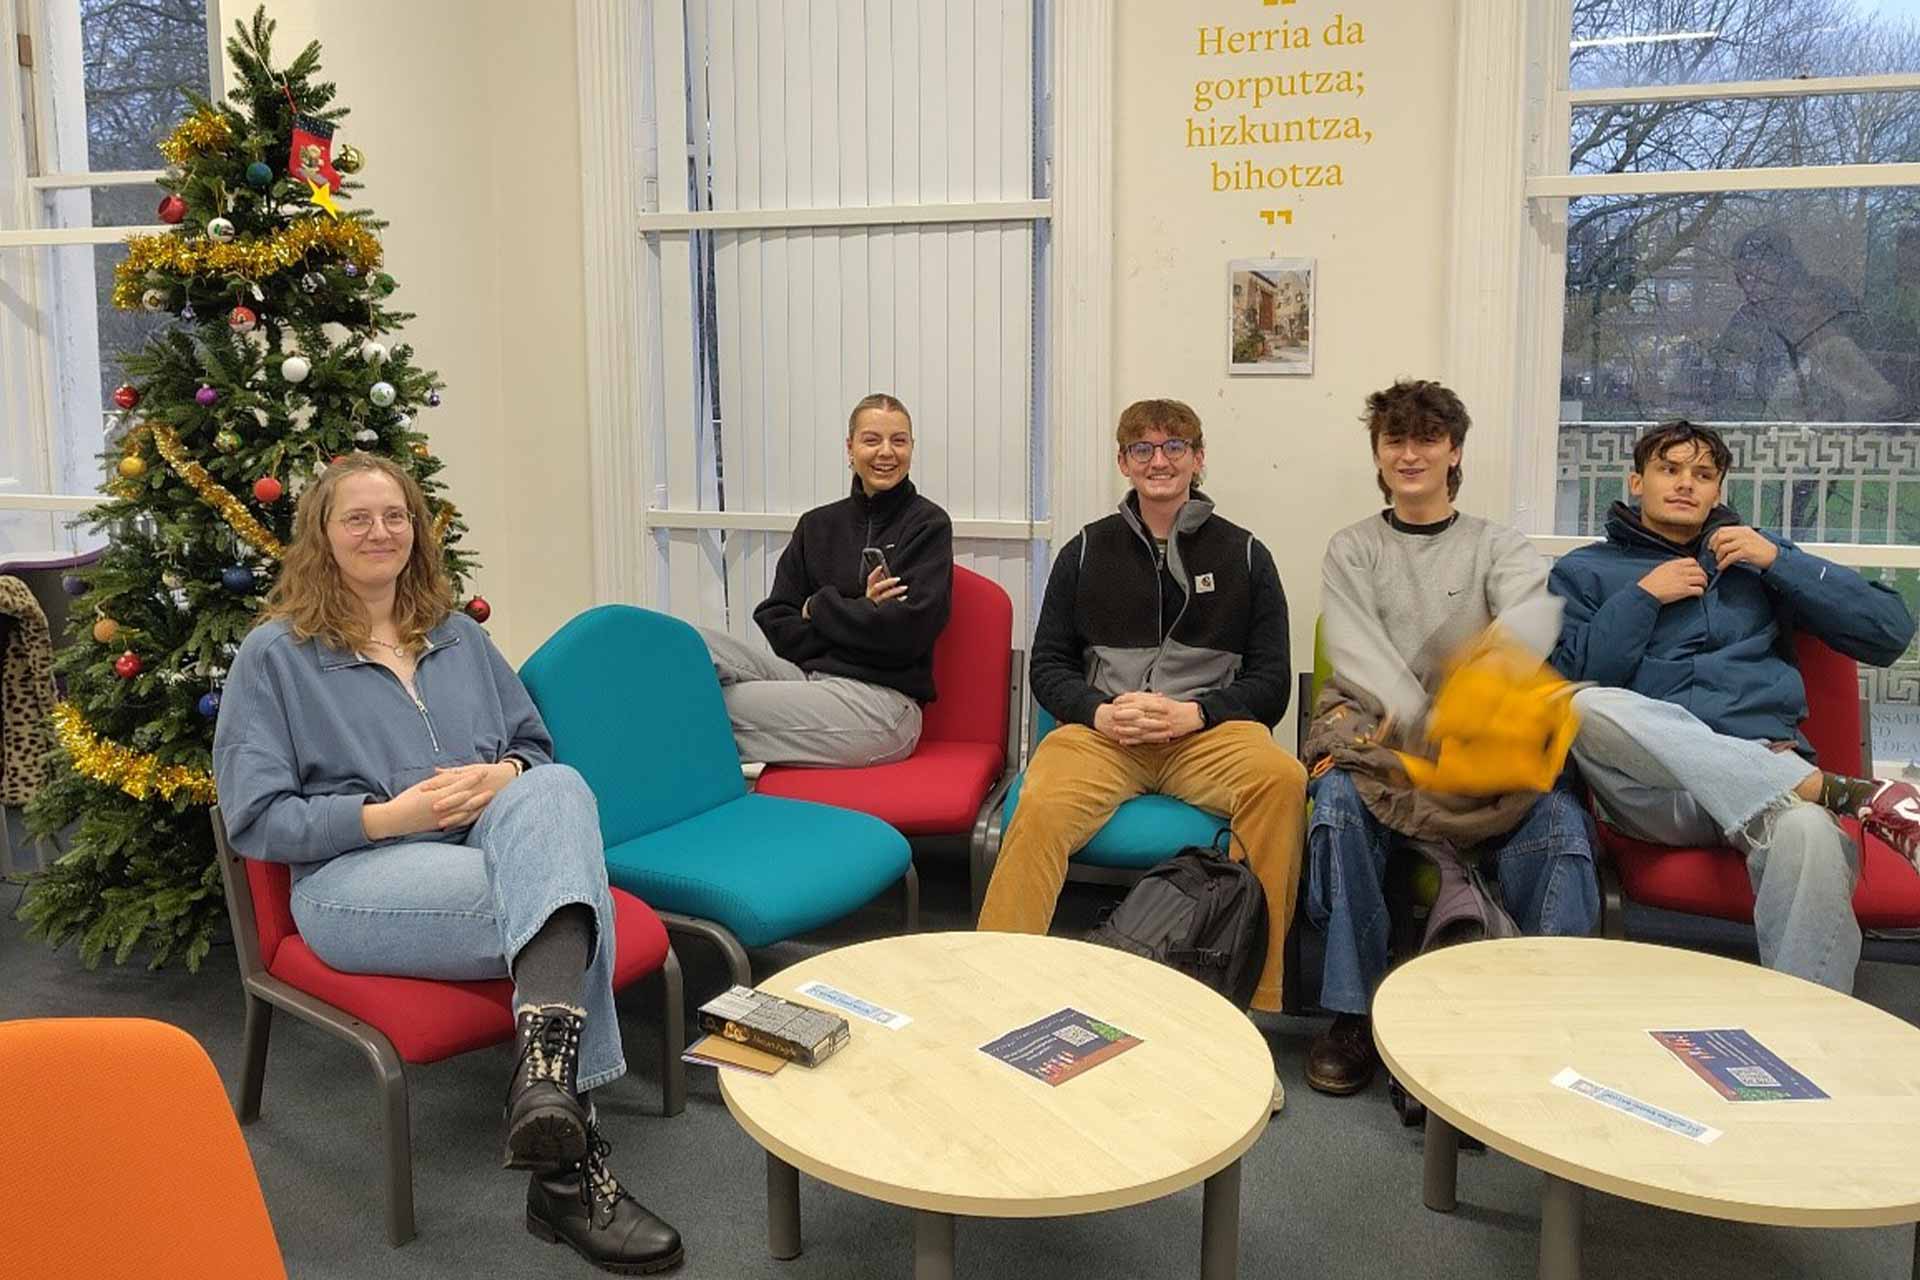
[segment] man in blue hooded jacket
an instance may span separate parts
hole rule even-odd
[[[1762,963],[1839,990],[1850,990],[1862,940],[1850,906],[1860,854],[1830,815],[1852,814],[1912,860],[1920,850],[1920,791],[1910,784],[1833,776],[1811,765],[1812,749],[1797,727],[1808,709],[1800,674],[1788,658],[1790,632],[1805,628],[1840,652],[1874,666],[1892,664],[1914,638],[1915,620],[1894,590],[1749,526],[1719,501],[1732,453],[1716,431],[1682,420],[1656,427],[1636,442],[1629,488],[1638,505],[1616,502],[1608,517],[1606,541],[1578,549],[1555,564],[1548,587],[1565,601],[1561,637],[1549,661],[1570,680],[1598,683],[1575,697],[1583,722],[1572,751],[1605,819],[1632,838],[1680,847],[1728,843],[1745,853],[1756,896],[1755,921]]]

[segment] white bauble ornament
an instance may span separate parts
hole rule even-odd
[[[385,408],[395,403],[397,396],[396,390],[389,382],[379,381],[371,386],[368,393],[369,399],[376,407]]]
[[[368,340],[360,347],[360,355],[365,363],[372,365],[384,363],[388,359],[389,353],[388,348],[378,341]]]
[[[207,234],[212,240],[222,243],[230,242],[235,238],[236,232],[234,224],[228,219],[224,217],[216,217],[207,223]]]
[[[378,433],[371,429],[363,429],[355,433],[354,440],[361,444],[373,444],[379,439]]]
[[[311,371],[310,362],[302,356],[293,355],[283,360],[280,369],[281,376],[287,383],[296,384],[306,381]]]

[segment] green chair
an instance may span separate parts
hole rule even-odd
[[[602,606],[573,618],[528,660],[520,673],[555,742],[555,759],[578,769],[596,795],[610,881],[653,907],[670,932],[701,937],[722,949],[734,983],[751,985],[751,969],[744,948],[770,945],[836,921],[897,883],[906,889],[906,930],[917,928],[918,887],[907,839],[878,819],[842,808],[750,793],[743,779],[728,716],[706,646],[692,626],[668,616],[636,607]]]

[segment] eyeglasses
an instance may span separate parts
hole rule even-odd
[[[350,512],[336,522],[355,537],[366,537],[371,531],[377,519],[372,513],[362,510]],[[377,518],[388,533],[397,534],[409,528],[412,522],[412,514],[407,510],[396,508],[385,511]]]
[[[1160,451],[1169,462],[1178,462],[1187,455],[1191,447],[1188,441],[1176,437],[1160,442],[1137,440],[1125,446],[1126,455],[1137,464],[1151,463],[1156,449]]]

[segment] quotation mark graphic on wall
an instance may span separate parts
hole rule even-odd
[[[1282,220],[1290,227],[1293,223],[1293,211],[1289,209],[1264,209],[1258,211],[1260,217],[1270,226],[1275,225],[1277,220]],[[1267,0],[1269,4],[1274,0]]]

